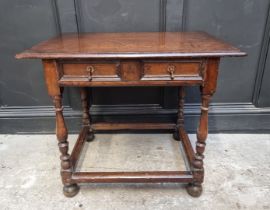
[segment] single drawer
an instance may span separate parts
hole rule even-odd
[[[192,61],[188,60],[189,61],[144,61],[143,64],[143,75],[142,80],[180,80],[184,78],[182,77],[187,77],[202,78],[202,76],[204,68],[204,62],[200,60],[196,60]]]
[[[119,74],[120,76],[120,63],[118,62],[108,62],[106,63],[63,63],[62,66],[62,79],[67,80],[71,80],[90,81],[119,81],[120,79]]]

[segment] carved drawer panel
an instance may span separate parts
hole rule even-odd
[[[120,75],[122,80],[125,81],[137,81],[141,79],[142,75],[142,63],[139,61],[123,61],[121,62],[121,66]]]
[[[143,75],[142,80],[179,80],[183,78],[183,77],[187,77],[202,78],[203,74],[204,66],[204,61],[199,60],[189,61],[191,60],[187,61],[144,61],[143,64]]]
[[[120,63],[118,62],[107,62],[105,63],[63,63],[62,66],[62,79],[66,80],[70,80],[77,81],[75,80],[84,81],[119,81],[120,79],[119,74],[120,76]]]

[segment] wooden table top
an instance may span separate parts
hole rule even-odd
[[[238,49],[206,33],[202,32],[137,32],[135,33],[85,33],[81,34],[71,33],[67,34],[44,41],[28,50],[16,55],[16,58],[37,58],[46,59],[69,58],[159,58],[204,57],[240,56],[246,55],[246,53],[242,52]]]

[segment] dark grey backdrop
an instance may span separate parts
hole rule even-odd
[[[229,0],[223,1],[201,0],[109,0],[46,0],[42,1],[30,0],[0,0],[0,133],[41,132],[50,132],[54,131],[53,112],[51,101],[47,95],[43,77],[41,62],[34,60],[15,60],[13,55],[41,41],[66,32],[110,32],[133,31],[181,31],[202,30],[233,44],[249,54],[247,58],[227,58],[222,60],[220,70],[217,92],[213,99],[210,114],[210,132],[228,131],[233,132],[256,132],[265,131],[270,128],[270,57],[268,53],[270,36],[269,0]],[[176,106],[176,88],[154,88],[96,88],[92,90],[93,107],[91,111],[95,120],[127,120],[137,121],[143,120],[170,121],[175,120]],[[79,126],[80,107],[77,89],[67,89],[65,97],[65,114],[71,130],[76,131]],[[186,119],[188,130],[194,131],[197,124],[198,112],[198,88],[189,88],[187,92]]]

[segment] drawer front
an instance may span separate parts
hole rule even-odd
[[[91,81],[115,81],[113,80],[119,81],[120,79],[119,74],[120,76],[120,63],[118,62],[110,62],[106,63],[63,63],[62,66],[62,78],[67,79],[71,79],[76,80],[76,77],[78,80]]]
[[[202,77],[202,75],[204,67],[204,62],[200,61],[174,61],[170,62],[166,61],[144,61],[143,64],[143,75],[142,80],[179,80],[183,78],[184,77],[196,77],[194,78]]]
[[[89,82],[93,83],[98,82],[127,82],[159,81],[188,81],[203,81],[204,76],[205,62],[204,60],[195,60],[192,59],[188,60],[182,60],[178,61],[166,60],[137,60],[105,61],[79,62],[81,61],[65,61],[60,63],[60,82]]]

